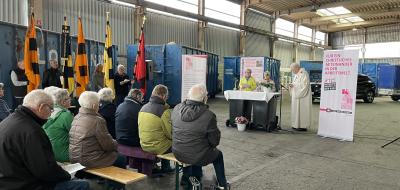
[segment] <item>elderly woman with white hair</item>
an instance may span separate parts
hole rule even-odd
[[[181,181],[188,183],[188,176],[196,176],[200,182],[201,181],[202,173],[202,167],[212,163],[215,170],[218,182],[218,189],[230,189],[230,186],[226,179],[223,156],[222,152],[216,148],[219,144],[221,135],[217,125],[216,115],[210,110],[206,104],[207,100],[207,91],[206,86],[202,84],[198,84],[193,86],[189,91],[188,95],[188,99],[175,107],[171,117],[173,128],[172,151],[177,159],[183,163],[191,164],[191,167],[184,168],[184,174]]]
[[[264,78],[259,84],[263,89],[263,91],[270,91],[275,92],[275,83],[271,78],[270,73],[269,71],[265,71],[264,74]]]
[[[69,148],[70,160],[73,164],[78,162],[88,168],[92,168],[105,167],[113,165],[123,168],[126,166],[124,157],[118,155],[117,146],[117,142],[112,137],[107,130],[106,123],[102,116],[98,113],[100,101],[99,95],[96,92],[86,91],[79,96],[79,103],[81,107],[78,114],[74,118],[70,132],[70,146]]]
[[[44,89],[45,92],[52,96],[55,102],[54,106],[54,110],[51,115],[48,119],[46,123],[42,127],[45,131],[50,140],[56,160],[59,162],[69,162],[69,132],[71,128],[71,124],[73,120],[73,115],[68,109],[71,103],[71,99],[69,95],[68,90],[52,86]]]
[[[122,65],[118,65],[117,71],[114,75],[114,83],[116,99],[116,102],[115,102],[117,106],[121,103],[123,102],[129,91],[131,82],[126,74],[126,71],[125,66]]]
[[[101,88],[98,93],[100,98],[100,103],[99,114],[106,120],[107,126],[108,131],[113,138],[114,139],[116,138],[115,133],[115,118],[116,106],[113,102],[114,97],[114,93],[112,89],[110,88]]]

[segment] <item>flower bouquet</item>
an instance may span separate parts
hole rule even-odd
[[[246,126],[246,124],[250,123],[249,122],[247,118],[242,116],[238,117],[237,118],[236,116],[235,121],[237,125],[238,131],[242,131],[241,132],[245,130]]]

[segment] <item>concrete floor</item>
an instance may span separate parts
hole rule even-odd
[[[380,146],[391,140],[400,136],[400,102],[393,102],[390,98],[384,97],[377,98],[373,104],[366,104],[361,101],[356,104],[356,123],[354,135],[354,142],[343,142],[333,139],[317,137],[319,105],[313,104],[313,126],[307,133],[295,132],[266,133],[262,131],[254,131],[238,132],[235,128],[225,128],[225,122],[228,117],[228,104],[222,97],[209,101],[210,108],[217,114],[218,125],[222,133],[222,138],[219,147],[224,153],[226,172],[228,180],[232,182],[232,189],[243,190],[264,190],[268,189],[275,190],[327,190],[334,189],[345,190],[349,189],[372,190],[387,190],[400,189],[400,141],[382,149]],[[174,174],[159,178],[151,178],[129,185],[126,189],[144,189],[148,190],[167,189],[174,189]],[[290,129],[290,102],[289,97],[285,95],[282,108],[282,123],[284,129]],[[213,166],[208,166],[203,169],[207,178],[212,178],[213,172]],[[92,182],[94,190],[104,188]]]

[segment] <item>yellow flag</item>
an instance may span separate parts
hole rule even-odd
[[[106,37],[105,41],[104,58],[104,64],[103,68],[104,76],[104,81],[105,87],[111,88],[114,92],[115,95],[114,82],[114,77],[112,53],[112,33],[108,15],[107,13],[106,35],[104,36]]]
[[[36,40],[36,36],[35,23],[34,15],[32,12],[30,20],[30,24],[27,31],[25,39],[24,54],[24,59],[25,73],[29,82],[28,86],[27,87],[27,91],[28,93],[33,90],[38,88],[40,84],[40,76],[38,60],[37,44]]]
[[[75,67],[76,79],[77,86],[76,89],[76,96],[79,97],[82,92],[86,91],[86,86],[87,86],[89,82],[88,69],[87,57],[86,52],[85,40],[83,32],[82,21],[81,23],[81,19],[79,16],[78,23],[78,45],[76,55]]]

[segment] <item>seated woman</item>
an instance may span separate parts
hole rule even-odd
[[[100,98],[100,104],[99,113],[106,121],[108,131],[113,138],[114,139],[116,138],[115,133],[115,117],[116,107],[114,103],[112,102],[114,98],[114,94],[112,89],[110,88],[101,88],[98,93]]]
[[[274,81],[270,78],[270,73],[267,71],[265,71],[264,76],[264,80],[259,83],[260,85],[263,89],[263,91],[266,91],[267,88],[269,88],[271,92],[275,92],[275,85]]]
[[[245,72],[245,76],[240,79],[239,86],[241,91],[254,91],[257,87],[256,81],[255,80],[251,75],[252,72],[251,69],[246,69]]]
[[[51,115],[48,119],[46,123],[42,127],[45,131],[50,140],[55,157],[56,161],[61,162],[69,162],[69,133],[73,117],[72,113],[68,110],[69,106],[70,108],[71,100],[69,96],[68,90],[55,87],[48,87],[43,90],[48,94],[51,95],[55,101],[54,110]]]
[[[70,160],[73,164],[78,162],[88,168],[94,168],[105,167],[113,165],[122,168],[126,167],[125,157],[119,155],[117,149],[117,143],[111,136],[107,130],[106,122],[98,112],[100,98],[96,92],[84,91],[79,98],[79,103],[81,107],[78,114],[74,118],[70,132],[70,146],[69,148]]]
[[[0,122],[6,118],[10,113],[11,110],[7,104],[7,102],[3,99],[4,95],[4,84],[2,83],[0,83]]]

